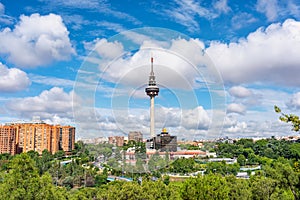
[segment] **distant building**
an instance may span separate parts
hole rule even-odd
[[[158,154],[160,157],[165,158],[166,158],[167,155],[170,160],[175,160],[179,158],[194,158],[207,157],[207,152],[206,152],[199,150],[185,150],[173,152],[161,152],[163,151],[158,152],[154,149],[148,149],[146,153],[146,161],[150,161],[149,160],[154,154]],[[131,163],[135,163],[136,161],[135,152],[131,150],[127,150],[125,153],[125,158],[126,162]]]
[[[42,154],[43,150],[47,150],[53,154],[54,153],[60,150],[67,151],[71,151],[74,149],[75,137],[75,127],[69,126],[52,125],[44,123],[44,122],[36,118],[30,122],[23,122],[7,123],[4,127],[9,127],[2,130],[7,133],[2,137],[14,137],[16,152],[17,153],[27,152],[32,150],[36,151],[40,154]],[[6,143],[0,143],[0,149],[9,148]],[[11,132],[12,135],[8,135],[8,128],[9,128],[16,131],[13,133]],[[13,153],[10,154],[14,155]]]
[[[123,146],[124,142],[124,137],[122,136],[111,136],[107,138],[109,139],[108,140],[109,144],[112,144],[119,147],[122,146]]]
[[[128,141],[143,142],[143,134],[141,132],[137,131],[131,131],[133,132],[129,132],[128,137]]]
[[[12,154],[10,155],[14,155],[17,153],[16,144],[16,130],[14,127],[8,126],[0,126],[0,154],[7,153]]]
[[[169,152],[176,152],[177,150],[177,136],[172,136],[167,132],[166,128],[164,128],[161,133],[154,137],[147,141],[151,145],[146,145],[149,147],[158,150],[162,152],[168,151]]]
[[[106,137],[100,137],[96,138],[89,138],[79,139],[77,140],[81,141],[86,144],[99,144],[108,143],[108,138]]]

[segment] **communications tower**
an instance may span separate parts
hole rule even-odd
[[[152,138],[155,137],[155,128],[154,111],[154,100],[155,96],[157,96],[159,92],[159,89],[157,85],[156,84],[155,77],[153,69],[153,57],[151,57],[151,71],[150,71],[148,87],[145,88],[146,95],[147,94],[150,98],[150,134]]]

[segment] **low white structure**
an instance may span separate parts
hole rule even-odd
[[[207,160],[209,161],[207,162],[220,162],[225,161],[227,165],[228,164],[233,164],[237,162],[237,159],[233,158],[234,159],[230,158],[211,158]]]

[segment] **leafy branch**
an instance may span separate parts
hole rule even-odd
[[[274,108],[274,109],[276,113],[280,113],[282,115],[278,118],[282,121],[288,123],[292,123],[293,127],[292,130],[298,132],[300,129],[300,121],[299,116],[292,114],[287,114],[283,113],[279,107],[275,105]]]

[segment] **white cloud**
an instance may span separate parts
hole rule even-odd
[[[257,21],[257,19],[251,14],[245,12],[241,12],[236,14],[232,17],[231,22],[233,29],[237,30],[250,25],[251,24]]]
[[[226,0],[218,0],[220,1],[216,1],[213,5],[214,8],[221,13],[229,13],[227,12],[231,11],[231,9],[228,5],[228,1]]]
[[[13,111],[23,117],[32,118],[32,116],[39,116],[43,119],[47,119],[51,118],[55,115],[62,117],[66,117],[70,118],[73,116],[72,111],[72,102],[73,92],[66,93],[62,88],[54,87],[49,90],[45,90],[38,95],[39,96],[21,98],[13,99],[8,102],[6,106],[9,110]]]
[[[299,109],[300,107],[300,92],[296,92],[298,93],[293,94],[292,98],[289,100],[290,101],[286,103],[289,108],[292,109]]]
[[[298,76],[300,61],[299,53],[300,51],[300,22],[288,18],[284,23],[280,24],[281,23],[272,24],[265,29],[261,28],[252,33],[249,34],[246,39],[241,39],[237,42],[226,44],[218,42],[212,42],[206,51],[221,73],[224,81],[228,83],[245,83],[266,82],[291,86],[297,86],[300,84],[300,80]]]
[[[14,22],[14,18],[5,14],[5,7],[0,1],[0,24],[10,25],[11,24]]]
[[[104,136],[113,135],[120,135],[127,134],[131,131],[137,130],[142,132],[145,138],[150,138],[149,129],[150,118],[149,113],[149,109],[131,108],[126,109],[112,108],[113,109],[82,107],[82,106],[75,111],[78,112],[75,122],[82,137],[95,137],[100,135]],[[202,134],[202,136],[206,133],[211,123],[211,120],[206,110],[204,110],[201,106],[191,109],[169,108],[156,105],[155,114],[155,129],[156,134],[160,133],[161,129],[165,127],[169,130],[172,135],[176,135],[179,137],[194,138],[195,134]]]
[[[98,57],[93,54],[87,58],[86,63],[82,66],[87,66],[91,63],[98,64],[101,72],[101,79],[118,84],[122,83],[124,85],[139,87],[145,84],[149,75],[150,69],[150,56],[154,57],[154,71],[156,75],[158,83],[162,86],[169,88],[178,88],[190,90],[195,87],[206,87],[206,84],[210,84],[210,79],[218,77],[218,73],[212,74],[214,67],[207,56],[203,51],[204,45],[199,39],[191,39],[187,40],[179,38],[170,41],[168,45],[159,41],[151,40],[144,41],[139,50],[133,54],[127,52],[123,52],[123,46],[118,42],[108,42],[106,39],[96,40],[96,47],[95,51],[98,55]],[[89,43],[85,43],[86,49],[92,49],[95,42],[91,42]],[[107,48],[111,48],[111,51],[107,52]],[[123,57],[118,57],[124,53],[125,53]],[[96,77],[97,81],[99,81],[99,77]],[[88,80],[87,76],[84,80]],[[95,72],[99,73],[96,69]]]
[[[72,87],[74,86],[74,81],[72,80],[65,79],[53,77],[37,75],[35,74],[29,74],[30,80],[35,83],[47,85],[53,86],[57,86]]]
[[[228,136],[234,138],[238,137],[244,133],[242,132],[246,132],[248,127],[247,122],[243,121],[239,121],[236,119],[236,115],[235,115],[229,114],[231,115],[227,115],[224,120],[223,133],[224,136]]]
[[[85,47],[85,49],[89,50],[93,50],[95,47],[95,50],[99,55],[101,57],[104,59],[110,59],[112,60],[120,56],[124,53],[123,45],[120,43],[116,41],[114,42],[109,42],[105,39],[96,39],[92,42],[86,42],[84,43]]]
[[[0,15],[4,14],[5,12],[5,7],[0,1]]]
[[[97,26],[103,27],[108,30],[112,30],[118,33],[120,33],[124,31],[125,30],[127,29],[125,28],[124,28],[122,24],[110,22],[108,21],[101,21],[97,23]]]
[[[176,22],[181,24],[187,28],[190,32],[197,31],[199,31],[200,27],[196,17],[203,17],[209,19],[214,18],[215,14],[211,13],[208,9],[202,6],[197,2],[193,0],[175,0],[176,6],[169,8],[165,9],[165,13],[164,14],[168,16]]]
[[[235,103],[232,103],[228,105],[227,108],[227,113],[237,113],[243,115],[244,115],[246,111],[246,107],[244,105]]]
[[[31,82],[26,73],[16,68],[9,68],[0,62],[0,92],[14,92],[26,89],[31,83]]]
[[[104,13],[102,14],[110,15],[119,19],[124,19],[133,23],[137,25],[142,23],[139,20],[132,16],[124,12],[116,11],[108,1],[88,0],[58,0],[54,1],[50,0],[42,0],[48,3],[47,4],[52,6],[56,8],[59,7],[73,8],[80,9],[86,9],[95,12]]]
[[[0,32],[0,53],[7,56],[8,61],[20,67],[32,67],[46,65],[54,61],[67,60],[75,51],[72,46],[68,37],[69,33],[63,22],[61,16],[53,14],[42,16],[38,14],[33,14],[30,16],[21,15],[20,22],[15,26],[13,30],[6,28]]]
[[[300,11],[299,2],[292,0],[283,1],[273,0],[258,0],[256,6],[256,10],[261,13],[265,14],[269,22],[270,21],[275,21],[280,17],[288,17],[286,16],[291,15],[294,17],[299,17],[300,15]]]
[[[74,14],[75,15],[66,15],[62,16],[63,18],[64,23],[66,23],[69,27],[70,25],[72,29],[77,30],[77,31],[82,29],[85,25],[89,25],[93,23],[92,21],[85,19],[82,15],[78,15]]]
[[[211,120],[208,115],[208,114],[204,109],[202,106],[199,106],[195,108],[190,110],[183,110],[182,121],[182,122],[181,126],[185,127],[187,129],[203,130],[207,130],[211,122]]]
[[[61,125],[73,125],[73,123],[69,118],[65,117],[61,117],[57,115],[53,115],[53,116],[44,120],[43,121],[48,124]]]
[[[226,129],[225,131],[231,133],[240,133],[244,131],[247,127],[247,126],[246,122],[238,122],[237,124]]]
[[[231,87],[229,90],[229,94],[232,96],[239,98],[245,98],[250,96],[254,93],[250,92],[252,91],[244,87],[240,86],[233,86],[235,87]]]
[[[258,12],[265,13],[266,16],[269,21],[273,21],[277,19],[278,13],[278,4],[277,0],[258,0],[257,2],[256,9]]]
[[[300,7],[299,3],[293,2],[293,0],[289,0],[287,3],[287,8],[289,9],[287,9],[291,15],[296,17],[300,17]]]
[[[292,135],[297,134],[291,130],[290,124],[284,123],[278,119],[279,115],[274,112],[273,106],[266,111],[248,111],[247,114],[243,115],[230,114],[226,116],[224,125],[223,134],[233,138],[250,137],[269,137],[273,136]]]

